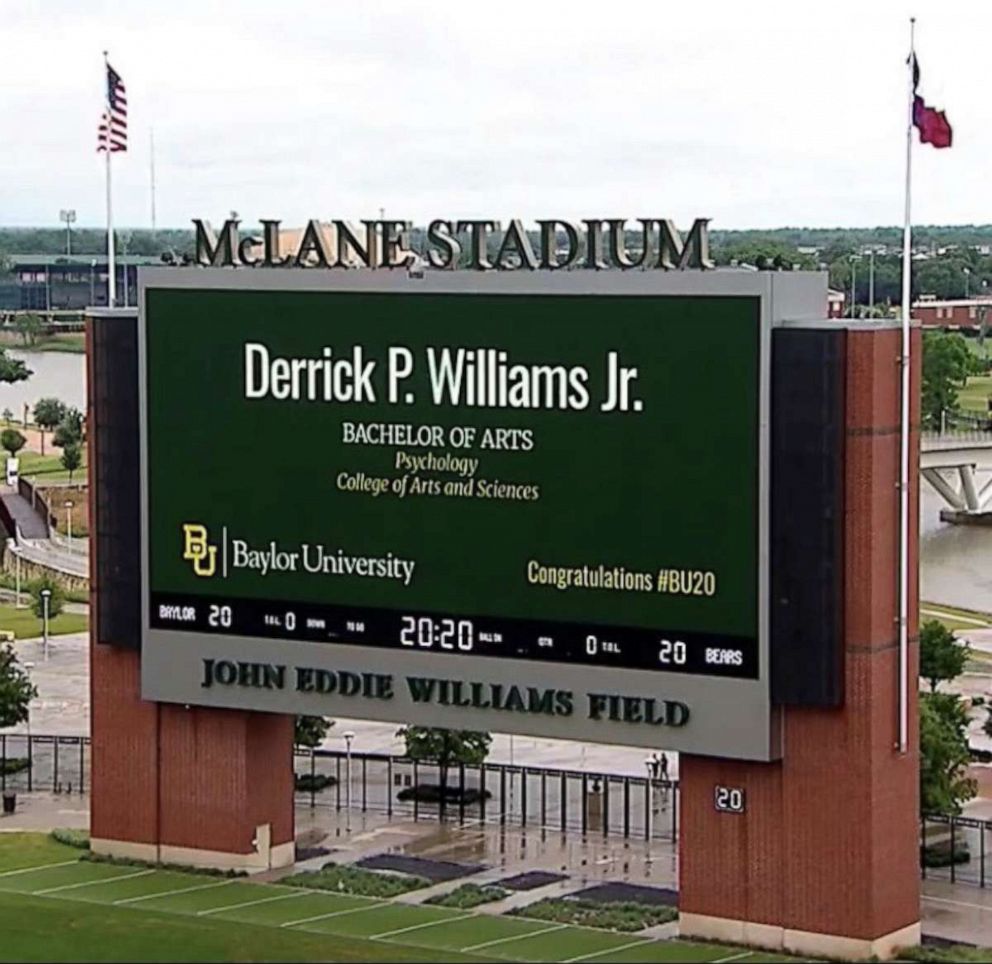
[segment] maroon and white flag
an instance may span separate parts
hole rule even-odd
[[[920,76],[919,64],[914,52],[912,56],[913,86],[913,108],[912,112],[913,124],[919,130],[920,143],[928,143],[937,148],[951,147],[953,134],[951,126],[944,111],[927,106],[922,97],[917,92]]]

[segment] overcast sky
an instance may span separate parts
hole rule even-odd
[[[61,207],[75,207],[81,227],[104,225],[104,163],[94,150],[104,93],[103,48],[128,87],[131,150],[114,158],[115,224],[150,226],[149,131],[155,129],[157,226],[186,226],[194,215],[218,220],[234,208],[248,221],[270,216],[295,225],[309,217],[400,217],[422,222],[432,217],[668,216],[685,226],[695,216],[711,216],[714,228],[894,224],[902,221],[908,15],[916,14],[922,92],[929,104],[946,108],[956,138],[951,150],[915,150],[914,220],[920,223],[992,222],[992,90],[987,39],[992,35],[992,4],[970,0],[832,0],[828,3],[655,0],[643,3],[425,0],[369,3],[184,0],[0,0],[0,225],[56,225]]]

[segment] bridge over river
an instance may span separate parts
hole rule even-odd
[[[992,525],[992,432],[976,430],[935,433],[924,432],[921,437],[920,456],[920,469],[923,478],[941,498],[945,505],[940,514],[941,520],[958,523],[983,523]]]

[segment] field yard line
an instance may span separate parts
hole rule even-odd
[[[362,906],[310,917],[295,921],[286,922],[278,926],[289,927],[316,921],[373,909],[381,909],[381,905],[373,904]]]
[[[206,884],[201,884],[169,891],[153,893],[124,898],[113,901],[113,905],[118,905],[131,903],[135,903],[140,901],[186,893],[220,887],[234,883],[234,880],[229,879],[219,882],[214,881]]]
[[[28,892],[33,896],[44,896],[65,891],[71,889],[75,889],[100,883],[106,883],[139,877],[157,872],[154,870],[150,869],[132,873],[115,876],[107,878],[100,878],[48,888],[32,892]]]
[[[653,942],[649,939],[641,938],[619,946],[593,952],[566,959],[565,964],[574,964],[574,962],[586,961],[606,954],[615,953],[643,944]]]
[[[232,905],[225,905],[196,912],[196,916],[204,916],[219,912],[239,909],[260,904],[297,897],[304,896],[305,892],[295,893],[280,894],[273,896],[244,902]]]
[[[459,953],[472,951],[516,940],[547,933],[568,927],[569,925],[563,923],[559,923],[551,926],[521,934],[496,939],[464,947],[459,949]]]
[[[725,957],[717,959],[711,963],[714,964],[726,964],[726,962],[736,961],[753,955],[755,952],[749,950]]]
[[[67,861],[46,864],[23,868],[2,872],[0,872],[0,878],[35,871],[66,866],[81,862],[77,857],[76,859]]]
[[[467,913],[452,917],[446,917],[436,920],[392,930],[372,935],[367,939],[376,940],[383,940],[392,936],[441,924],[453,922],[471,917],[478,916],[473,913]]]

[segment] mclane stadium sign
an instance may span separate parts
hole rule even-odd
[[[520,219],[511,219],[504,231],[496,220],[432,220],[423,233],[422,254],[426,264],[435,269],[513,270],[604,269],[712,269],[708,241],[708,218],[697,218],[684,236],[670,218],[641,218],[629,223],[627,218],[573,220],[551,219],[536,221],[537,231],[528,232]],[[310,220],[302,230],[286,231],[278,220],[261,220],[261,234],[240,235],[238,219],[228,219],[218,233],[202,219],[195,219],[195,260],[199,265],[216,267],[415,268],[423,263],[413,244],[413,223],[399,220],[328,221]]]

